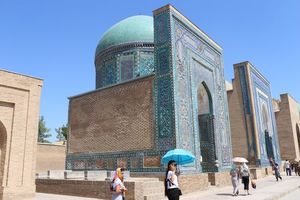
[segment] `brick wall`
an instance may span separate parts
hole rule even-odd
[[[238,72],[239,71],[235,70],[235,78],[233,81],[233,90],[231,90],[227,91],[228,105],[229,109],[230,125],[231,131],[232,151],[233,157],[241,156],[242,157],[248,157],[248,147],[246,137],[246,130],[244,114],[243,109],[243,101],[242,96],[241,87],[239,83],[239,77]]]
[[[0,130],[1,140],[0,145],[1,151],[0,180],[1,184],[0,195],[0,199],[11,200],[23,199],[34,195],[35,191],[35,175],[36,153],[36,148],[38,128],[40,97],[42,84],[42,80],[31,77],[2,70],[0,70]]]
[[[207,173],[199,173],[197,174],[182,174],[178,176],[178,182],[181,189],[183,193],[188,193],[200,190],[204,190],[208,189],[209,184],[208,175]],[[165,173],[137,173],[131,172],[130,175],[132,177],[146,177],[150,178],[152,177],[159,178],[160,181],[164,181],[165,179]]]
[[[153,76],[104,89],[99,90],[80,96],[71,98],[70,103],[70,114],[69,116],[70,132],[68,144],[68,153],[80,153],[115,152],[152,149],[154,148],[153,119]]]
[[[209,181],[212,184],[210,185],[221,186],[231,185],[231,177],[229,172],[228,171],[226,172],[212,173],[208,173]]]
[[[110,190],[110,181],[97,181],[77,180],[41,179],[36,179],[36,191],[38,192],[56,194],[68,195],[86,197],[103,199],[107,199],[107,200],[111,199],[112,192]],[[147,197],[147,187],[147,180],[141,179],[139,180],[125,180],[124,184],[128,191],[125,195],[126,195],[126,200],[144,200],[145,196]],[[159,197],[162,197],[163,191],[163,182],[154,181],[155,185],[159,184],[158,187],[160,195]],[[151,183],[152,180],[148,180]],[[156,192],[154,189],[152,192]]]
[[[280,94],[280,99],[279,105],[280,109],[281,110],[275,113],[278,132],[278,136],[279,140],[281,155],[282,160],[286,160],[287,159],[291,161],[295,159],[299,160],[300,159],[298,142],[296,128],[296,124],[300,122],[298,107],[297,102],[291,97],[287,94]]]
[[[36,172],[45,172],[49,170],[64,170],[65,168],[66,150],[66,146],[64,145],[58,145],[43,143],[39,143],[37,146],[37,157],[36,168]]]

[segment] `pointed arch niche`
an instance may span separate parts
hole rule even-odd
[[[212,172],[217,171],[217,167],[215,165],[216,158],[214,129],[214,125],[213,104],[212,97],[210,91],[205,82],[203,82],[198,86],[197,91],[198,114],[199,131],[200,141],[200,147],[202,158],[202,171],[205,172]]]
[[[272,135],[270,135],[269,122],[269,116],[267,108],[265,104],[262,104],[262,122],[264,133],[265,138],[265,142],[267,157],[269,160],[270,158],[274,159],[273,145],[272,142]]]
[[[300,123],[296,124],[296,132],[297,136],[298,146],[299,152],[300,150]]]
[[[2,122],[0,120],[0,184],[1,184],[0,186],[4,186],[3,185],[4,169],[5,165],[6,146],[6,142],[7,134],[6,130]]]

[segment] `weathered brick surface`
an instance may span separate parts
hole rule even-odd
[[[194,174],[180,175],[178,178],[179,185],[181,189],[183,194],[201,190],[207,190],[209,185],[208,180],[208,174],[206,173],[202,173],[200,174]]]
[[[79,180],[66,180],[40,179],[36,179],[36,188],[37,192],[68,195],[87,197],[103,199],[111,199],[111,192],[109,188],[110,186],[110,181],[101,181]],[[151,196],[152,194],[157,195],[163,196],[163,183],[158,181],[158,179],[149,179],[145,178],[143,179],[133,179],[125,180],[124,184],[128,190],[125,195],[127,200],[144,200],[144,197]]]
[[[66,146],[64,145],[58,145],[42,143],[37,144],[37,157],[36,168],[36,172],[45,172],[49,170],[64,170],[65,168],[66,150]]]
[[[92,92],[81,96],[71,98],[70,103],[70,110],[69,115],[70,123],[70,131],[68,149],[68,153],[82,153],[115,152],[150,149],[154,149],[153,118],[153,87],[153,76],[135,81]]]
[[[232,149],[233,157],[237,157],[239,156],[244,157],[248,157],[248,147],[247,142],[245,120],[249,120],[248,119],[246,115],[246,119],[243,112],[243,101],[241,88],[239,82],[240,82],[239,77],[238,71],[236,70],[234,71],[235,75],[234,76],[235,78],[232,83],[233,87],[233,90],[231,90],[227,91],[228,105],[229,109],[230,125],[231,131]]]
[[[42,84],[42,80],[19,74],[0,70],[0,138],[1,155],[0,180],[2,186],[0,190],[0,199],[8,200],[13,199],[23,199],[34,195],[35,189],[36,151],[40,98]]]
[[[286,160],[287,159],[291,161],[294,161],[294,159],[300,160],[300,145],[298,141],[300,141],[300,137],[298,140],[299,135],[298,137],[297,132],[297,124],[299,124],[300,123],[300,119],[298,107],[297,103],[292,97],[287,94],[281,94],[280,97],[279,107],[279,111],[275,112],[277,127],[278,131],[278,135],[280,147],[281,156],[282,160]]]
[[[231,177],[229,172],[220,172],[216,173],[208,173],[209,181],[212,184],[210,185],[221,186],[231,185]]]
[[[206,173],[200,173],[198,174],[182,174],[178,176],[178,179],[179,185],[183,193],[188,193],[193,192],[199,190],[204,190],[208,189],[209,183],[208,178],[208,174]],[[137,173],[131,172],[131,177],[147,177],[149,178],[154,177],[159,178],[159,180],[163,182],[165,178],[165,173]]]

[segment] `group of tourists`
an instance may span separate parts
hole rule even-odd
[[[246,163],[242,163],[241,165],[233,164],[230,172],[233,189],[233,193],[232,196],[238,196],[239,194],[239,180],[241,179],[244,186],[245,195],[250,195],[249,189],[250,177],[250,172],[249,168]],[[254,187],[255,187],[254,184],[255,184],[253,180],[252,185]]]
[[[284,169],[286,172],[287,176],[291,176],[293,171],[295,174],[296,175],[300,176],[300,160],[299,162],[295,161],[294,160],[291,164],[287,159],[284,164]]]
[[[165,178],[165,194],[168,198],[170,200],[179,200],[179,196],[182,195],[181,191],[179,188],[177,176],[176,172],[177,166],[177,165],[176,161],[172,160],[171,159],[168,163]],[[127,189],[124,185],[124,168],[117,168],[117,169],[114,174],[113,178],[111,182],[110,189],[112,193],[112,200],[125,200],[125,194],[127,190]]]
[[[256,187],[256,183],[251,177],[250,170],[246,163],[242,163],[238,164],[233,164],[230,172],[233,189],[232,196],[239,196],[239,186],[240,178],[244,186],[244,191],[245,195],[250,195],[249,188],[250,182],[253,189],[257,188]],[[164,185],[165,187],[165,194],[169,200],[178,200],[182,194],[178,184],[178,180],[176,172],[177,172],[177,165],[174,160],[170,160],[168,163],[166,172]],[[112,200],[125,200],[125,194],[127,190],[124,184],[124,168],[117,168],[114,174],[112,182],[111,181]],[[288,176],[292,176],[292,172],[300,176],[300,161],[298,162],[295,161],[291,163],[287,160],[284,163],[284,170]],[[270,159],[270,164],[274,173],[276,180],[277,181],[282,179],[279,166],[273,159]]]

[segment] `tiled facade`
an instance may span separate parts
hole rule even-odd
[[[279,141],[282,161],[287,159],[291,161],[297,160],[298,162],[300,159],[300,115],[297,101],[292,98],[289,94],[280,94],[280,100],[274,101],[274,107],[278,108],[274,110],[277,124]]]
[[[222,51],[221,47],[212,40],[172,6],[168,5],[154,11],[154,59],[151,51],[140,50],[130,53],[127,48],[124,54],[120,49],[124,48],[106,50],[96,56],[97,84],[97,90],[85,94],[70,98],[69,119],[70,131],[67,160],[67,169],[113,169],[117,166],[123,166],[134,172],[155,172],[164,171],[165,167],[160,162],[162,156],[170,149],[181,148],[191,151],[197,158],[195,162],[182,167],[182,171],[195,172],[214,172],[226,170],[231,166],[231,154],[232,156],[228,111],[224,77]],[[142,45],[138,43],[134,45],[127,44],[126,48]],[[121,70],[126,71],[122,76]],[[138,78],[137,74],[142,77]]]
[[[234,64],[234,73],[233,88],[227,91],[228,97],[230,116],[230,120],[232,139],[233,156],[240,156],[248,158],[250,160],[250,164],[260,167],[270,165],[269,160],[270,156],[274,158],[276,162],[280,163],[280,155],[275,116],[273,112],[272,99],[270,87],[270,83],[266,79],[255,67],[248,62]]]
[[[0,70],[0,152],[1,159],[0,170],[0,180],[1,184],[0,191],[0,199],[7,200],[16,200],[34,196],[35,192],[35,174],[36,152],[39,114],[40,97],[42,84],[42,80],[6,71]]]

